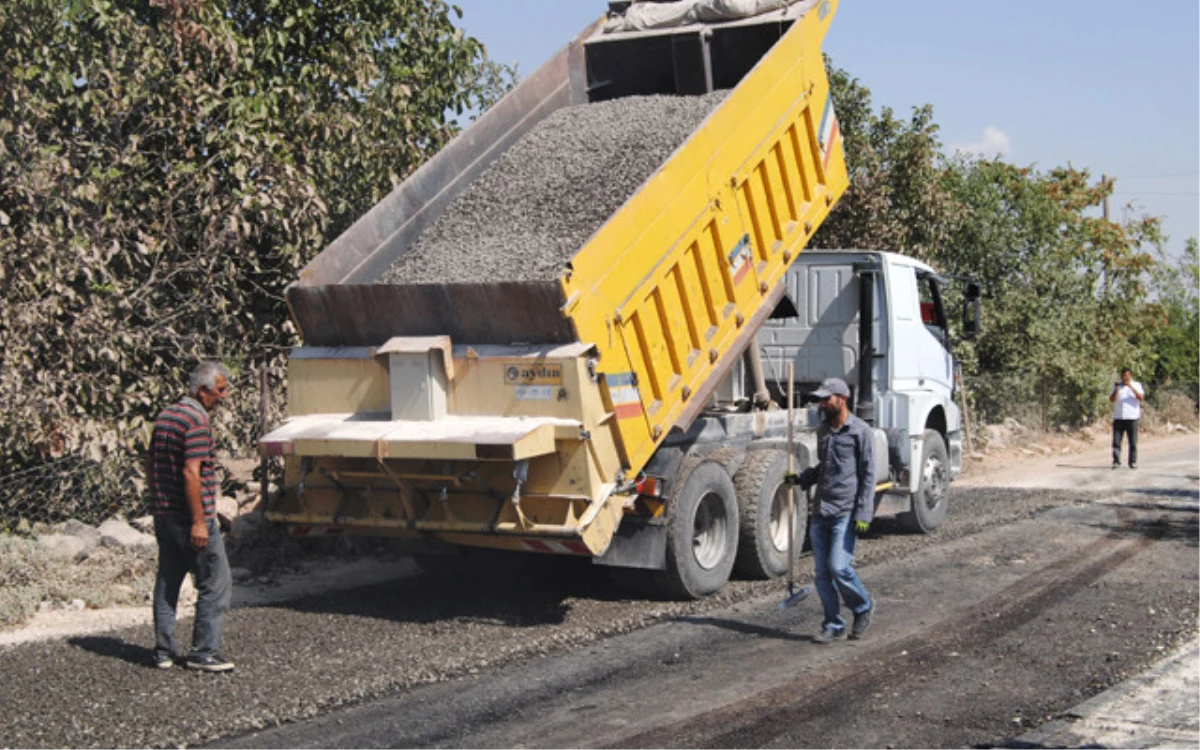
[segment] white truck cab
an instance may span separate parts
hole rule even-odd
[[[851,409],[886,438],[890,486],[880,499],[880,514],[899,513],[908,527],[929,532],[944,519],[946,486],[962,467],[962,415],[956,403],[955,368],[943,288],[948,282],[927,264],[895,253],[868,251],[805,251],[788,272],[787,285],[795,316],[784,310],[762,327],[758,339],[767,386],[775,398],[786,392],[787,363],[794,363],[796,393],[808,393],[827,377],[842,377],[852,389]],[[978,329],[978,286],[968,282],[963,330],[968,337]]]

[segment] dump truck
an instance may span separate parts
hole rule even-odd
[[[698,598],[719,590],[734,571],[756,578],[787,572],[787,411],[776,404],[787,388],[765,370],[793,360],[798,384],[833,374],[854,380],[856,409],[877,427],[880,504],[930,531],[945,511],[944,486],[961,462],[961,422],[947,373],[919,370],[909,384],[904,337],[916,332],[950,346],[944,322],[900,327],[891,307],[902,298],[908,324],[924,303],[917,284],[928,281],[940,312],[936,273],[901,257],[869,252],[821,256],[821,263],[796,265],[806,245],[848,186],[847,168],[820,45],[836,12],[837,0],[808,0],[754,18],[607,34],[601,18],[459,135],[308,264],[286,295],[303,343],[288,357],[287,421],[259,441],[263,455],[283,457],[283,487],[267,501],[267,518],[302,536],[354,534],[405,537],[427,555],[479,548],[582,558],[623,571],[671,597]],[[590,130],[596,143],[613,135],[619,149],[587,175],[546,172],[560,182],[529,199],[536,208],[587,181],[595,198],[569,210],[601,212],[599,225],[577,238],[553,224],[565,207],[520,215],[542,227],[491,238],[493,256],[472,259],[476,238],[525,209],[494,210],[496,195],[471,198],[499,167],[520,171],[545,148],[521,149],[531,134],[544,131],[584,156],[593,146],[557,118],[605,111],[616,118]],[[646,149],[632,137],[643,110],[601,109],[647,101],[669,113],[704,98],[706,108],[652,167],[628,196],[607,182]],[[815,460],[816,410],[799,410],[793,454],[801,469]],[[466,201],[482,209],[469,231],[439,245],[426,240]],[[518,255],[540,241],[558,248],[547,267]],[[799,540],[805,524],[803,503],[795,505],[791,527]],[[501,270],[509,254],[518,254],[517,268]]]

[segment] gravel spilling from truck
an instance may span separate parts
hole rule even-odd
[[[468,283],[510,281],[542,281],[557,278],[566,263],[699,126],[727,95],[727,91],[692,97],[668,96],[632,97],[557,110],[515,143],[460,195],[382,277],[385,283]]]

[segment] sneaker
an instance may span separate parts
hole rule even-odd
[[[233,670],[235,666],[233,662],[228,661],[217,655],[201,657],[188,657],[186,664],[187,668],[199,671],[210,672],[224,672]]]
[[[171,654],[160,652],[155,652],[153,656],[153,666],[158,669],[168,669],[175,666],[175,657]]]
[[[821,644],[827,644],[845,635],[845,629],[836,629],[829,627],[824,627],[817,635],[813,637],[813,642]]]
[[[1116,462],[1114,462],[1111,467],[1114,471],[1120,468],[1120,463]]]
[[[873,613],[876,605],[872,603],[871,608],[862,613],[855,615],[849,637],[851,639],[858,639],[863,636],[870,626]]]
[[[1136,463],[1131,463],[1128,467],[1132,470],[1136,470],[1138,468],[1137,467]]]

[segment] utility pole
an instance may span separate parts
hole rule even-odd
[[[1102,255],[1104,278],[1104,294],[1106,300],[1111,296],[1111,262],[1108,249],[1103,247]],[[1102,213],[1103,219],[1106,225],[1110,222],[1109,192],[1109,182],[1106,174],[1102,174],[1101,182],[1105,190],[1102,203]]]

